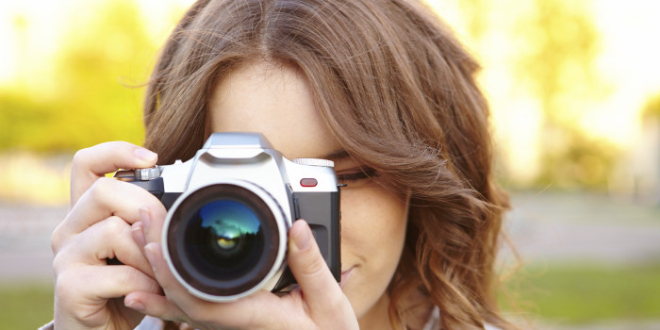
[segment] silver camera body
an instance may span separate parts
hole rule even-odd
[[[306,158],[287,160],[259,133],[213,133],[193,158],[187,161],[153,168],[121,171],[117,173],[116,178],[141,186],[159,198],[168,210],[162,234],[163,254],[176,279],[192,294],[207,301],[222,302],[235,300],[262,289],[281,292],[296,283],[285,262],[288,243],[287,231],[296,219],[308,221],[323,256],[337,281],[341,278],[340,243],[339,187],[331,160]]]

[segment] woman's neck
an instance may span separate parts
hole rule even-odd
[[[372,308],[359,318],[358,322],[361,330],[374,330],[378,329],[393,330],[392,326],[390,323],[388,312],[389,301],[390,301],[388,294],[383,294],[381,297]]]

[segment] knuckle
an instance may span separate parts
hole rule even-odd
[[[51,249],[54,254],[58,254],[57,253],[61,248],[63,243],[62,224],[61,222],[55,229],[51,235],[50,244],[51,242]]]
[[[93,185],[94,186],[102,192],[106,192],[110,189],[114,188],[117,181],[115,179],[107,177],[101,177],[96,180]]]
[[[64,251],[60,251],[62,252],[56,254],[53,259],[52,266],[54,272],[56,276],[59,276],[59,274],[63,273],[67,267],[68,263],[66,259]]]
[[[78,168],[88,163],[89,148],[84,148],[86,149],[81,149],[76,152],[73,157],[72,161],[72,165],[74,168]]]
[[[64,220],[59,223],[55,228],[51,234],[50,240],[50,244],[52,252],[56,254],[66,245],[68,241],[72,238],[67,231],[67,229],[71,221],[70,214],[72,213],[68,213]]]
[[[121,234],[125,232],[129,227],[128,223],[121,218],[117,216],[111,216],[105,220],[103,231],[110,237],[116,237]]]
[[[93,200],[101,201],[105,200],[108,193],[112,188],[113,184],[115,180],[107,177],[103,177],[94,181],[91,187],[87,190],[86,194]]]

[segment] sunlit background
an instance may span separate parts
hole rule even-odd
[[[660,329],[660,248],[660,193],[660,19],[660,2],[637,0],[622,1],[608,0],[428,0],[429,4],[450,24],[484,66],[479,79],[491,103],[493,128],[497,145],[498,179],[512,194],[514,206],[508,227],[522,257],[523,267],[511,280],[511,298],[502,297],[507,311],[517,318],[527,318],[556,329]],[[0,262],[6,265],[30,264],[27,274],[7,265],[0,281],[13,284],[19,278],[52,279],[49,269],[48,234],[66,212],[71,156],[76,150],[109,140],[126,140],[140,145],[143,138],[141,100],[160,47],[191,0],[130,0],[94,1],[72,0],[1,0],[0,5],[0,217]],[[7,293],[49,302],[53,291],[47,286],[36,289]],[[10,304],[0,300],[0,311]],[[51,315],[49,304],[41,315]],[[607,306],[589,303],[592,298]]]

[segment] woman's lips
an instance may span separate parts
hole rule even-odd
[[[341,274],[341,278],[340,287],[343,289],[349,279],[354,269],[354,267],[350,267],[350,268],[344,271],[343,270]]]

